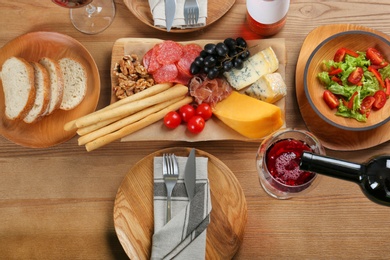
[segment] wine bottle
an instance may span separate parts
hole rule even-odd
[[[390,206],[390,155],[377,156],[364,164],[359,164],[316,154],[304,151],[301,158],[300,169],[303,170],[338,178],[356,183],[359,185],[366,197],[372,201],[385,206]]]

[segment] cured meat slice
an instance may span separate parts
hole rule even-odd
[[[199,52],[196,50],[189,50],[188,52],[184,53],[183,57],[178,61],[177,66],[179,67],[188,74],[191,75],[190,71],[190,67],[195,58],[199,56],[200,52]]]
[[[183,49],[182,45],[173,41],[168,40],[161,43],[161,46],[158,52],[157,57],[157,61],[161,64],[163,65],[177,63],[175,62],[179,61],[183,54]]]
[[[152,51],[148,66],[148,71],[149,73],[153,73],[158,69],[162,66],[161,65],[158,61],[157,58],[159,51],[161,48],[161,44],[156,44],[152,49]]]
[[[159,83],[174,82],[174,81],[178,75],[178,71],[176,66],[174,65],[176,64],[168,64],[164,65],[154,72],[153,76],[155,81],[155,82]]]
[[[191,44],[184,45],[183,50],[184,54],[185,53],[189,51],[197,51],[199,53],[203,50],[201,46],[197,44],[193,43]]]
[[[190,95],[194,97],[196,102],[200,104],[204,102],[209,104],[212,106],[214,106],[219,102],[229,96],[232,91],[232,89],[229,84],[225,80],[221,79],[213,79],[211,80],[204,76],[205,77],[196,77],[192,78],[189,84],[190,91]]]
[[[143,65],[148,71],[148,68],[150,63],[151,55],[152,57],[153,48],[149,50],[144,56],[142,60]]]

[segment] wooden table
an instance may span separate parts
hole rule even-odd
[[[212,154],[225,163],[237,177],[244,191],[248,205],[248,219],[244,241],[235,258],[240,259],[264,258],[269,259],[349,259],[388,258],[390,246],[387,239],[390,229],[389,208],[374,204],[364,197],[357,185],[325,177],[315,190],[304,197],[285,201],[276,200],[266,195],[259,185],[254,160],[258,144],[236,141],[187,143],[183,142],[140,142],[126,143],[116,142],[90,153],[78,146],[76,137],[67,142],[51,148],[39,149],[24,148],[0,137],[0,258],[5,259],[127,259],[116,235],[113,220],[113,208],[116,192],[124,176],[135,163],[150,153],[163,148],[175,146],[193,146]],[[120,37],[152,37],[175,40],[216,39],[243,36],[249,38],[257,38],[245,25],[245,0],[237,0],[232,9],[220,20],[208,28],[188,34],[172,34],[155,30],[138,21],[120,0],[115,0],[117,9],[115,20],[109,29],[97,35],[84,35],[71,26],[67,9],[56,6],[49,0],[10,1],[0,0],[0,46],[20,35],[33,31],[53,31],[69,35],[82,43],[91,53],[99,68],[102,86],[98,108],[106,106],[110,98],[110,57],[113,44]],[[295,68],[301,45],[306,35],[316,27],[331,23],[352,23],[359,24],[390,34],[390,3],[385,0],[378,0],[371,4],[367,0],[339,1],[292,0],[285,29],[274,37],[285,37],[288,56],[286,79],[288,87],[287,108],[287,127],[305,128],[297,103],[295,93]],[[390,142],[372,148],[359,151],[344,152],[328,150],[329,155],[361,163],[376,154],[390,152]]]

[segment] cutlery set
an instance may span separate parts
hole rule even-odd
[[[184,12],[185,24],[188,25],[193,25],[197,23],[198,22],[199,14],[199,8],[198,1],[196,0],[186,0],[184,6]],[[176,0],[165,0],[165,5],[166,25],[168,33],[171,30],[173,22],[175,16],[176,6]]]
[[[175,154],[163,154],[163,178],[166,186],[167,192],[167,207],[166,222],[169,222],[171,219],[171,198],[172,192],[177,182],[179,175],[179,171],[177,159]],[[192,149],[187,160],[184,173],[184,181],[187,193],[189,200],[193,198],[195,194],[196,178],[196,166],[195,149]]]

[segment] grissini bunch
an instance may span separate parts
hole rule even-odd
[[[78,141],[79,145],[85,145],[87,151],[91,151],[139,130],[156,122],[164,118],[167,113],[173,110],[177,110],[182,106],[192,102],[192,97],[188,96],[188,87],[181,84],[172,85],[168,83],[164,84],[158,84],[138,93],[116,102],[102,109],[67,123],[63,128],[68,131],[76,129],[80,137]]]

